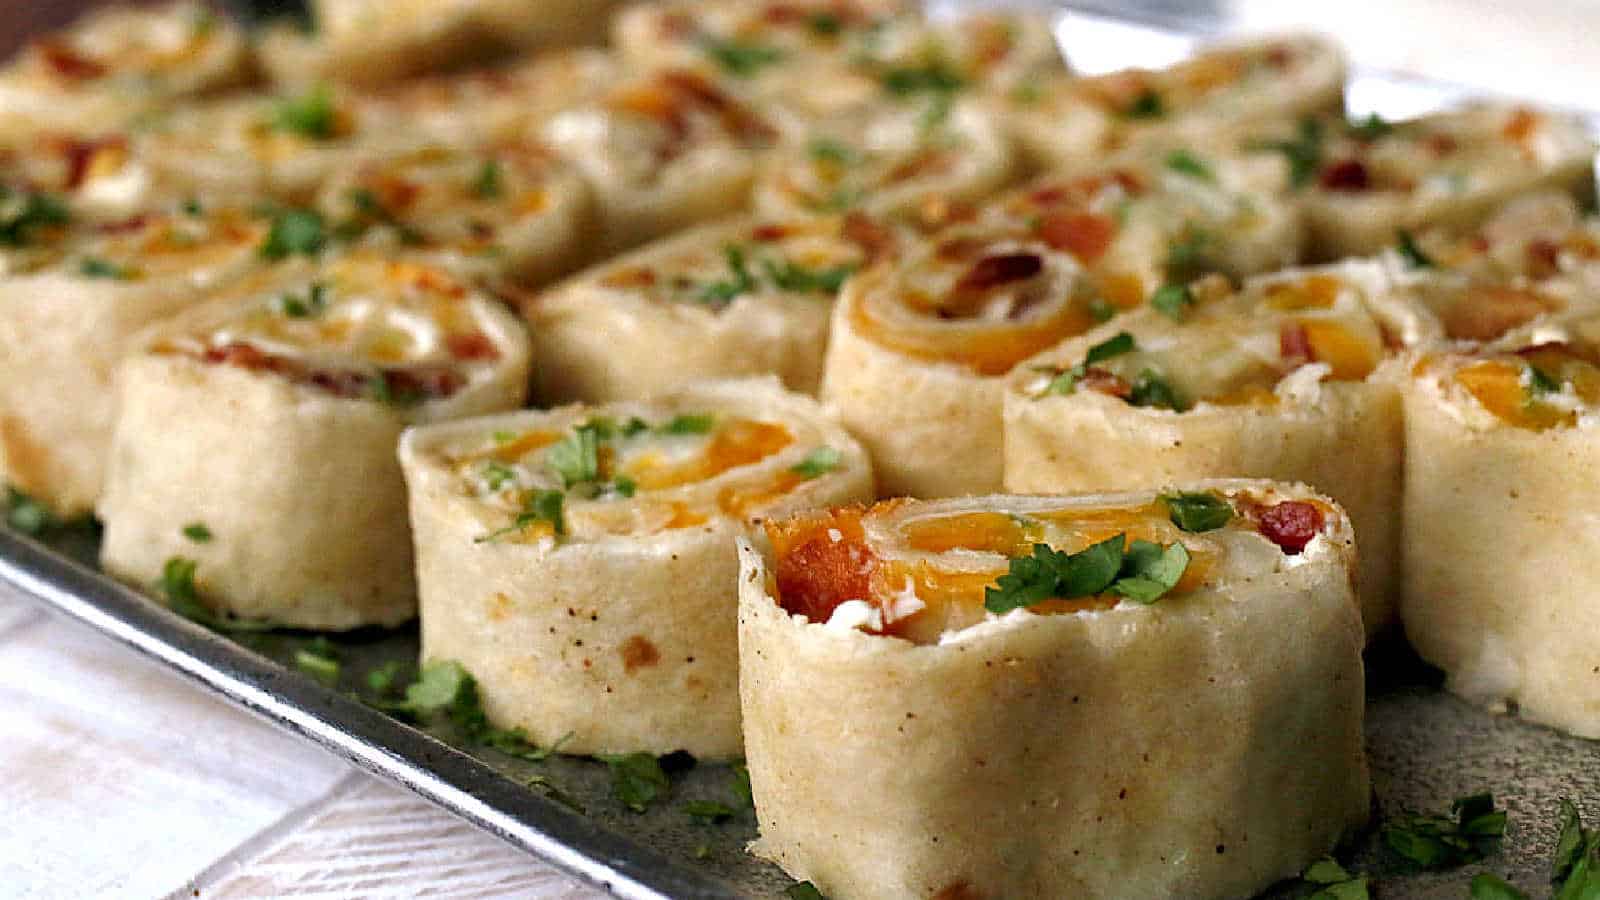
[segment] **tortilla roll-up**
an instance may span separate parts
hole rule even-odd
[[[41,250],[53,259],[48,265],[36,256],[34,269],[0,278],[0,301],[7,313],[0,320],[0,481],[19,488],[65,519],[89,512],[100,494],[114,419],[113,372],[137,332],[198,302],[200,297],[259,266],[258,247],[267,232],[267,224],[235,210],[145,215],[102,232],[99,228],[69,229],[69,236]]]
[[[1511,200],[1475,228],[1437,227],[1409,235],[1411,251],[1396,253],[1406,265],[1445,269],[1485,281],[1569,282],[1591,289],[1600,287],[1600,220],[1585,218],[1573,196],[1557,191],[1540,191]]]
[[[416,429],[403,438],[401,456],[410,488],[420,587],[423,660],[456,660],[475,676],[491,723],[524,730],[535,743],[581,754],[687,751],[700,758],[729,758],[741,755],[736,624],[738,558],[734,539],[761,517],[871,498],[872,477],[863,451],[809,399],[782,391],[773,379],[700,383],[644,403],[566,407],[549,412],[526,412]]]
[[[595,103],[555,114],[540,131],[541,137],[578,167],[591,185],[596,211],[594,258],[601,258],[704,221],[737,213],[747,206],[760,154],[774,145],[780,134],[767,115],[722,85],[694,71],[673,69],[639,75],[620,84]]]
[[[1005,488],[1017,492],[1074,492],[1095,489],[1136,489],[1211,477],[1250,477],[1307,482],[1339,500],[1354,522],[1361,549],[1357,586],[1369,635],[1393,623],[1398,583],[1403,439],[1399,397],[1385,362],[1393,356],[1387,342],[1422,342],[1434,334],[1425,321],[1388,298],[1394,286],[1382,265],[1364,262],[1260,277],[1237,293],[1218,283],[1200,282],[1172,302],[1111,323],[1026,362],[1012,374],[1005,396]]]
[[[1001,414],[1005,375],[1019,362],[1124,310],[1138,307],[1165,282],[1181,283],[1216,269],[1240,274],[1291,261],[1298,247],[1298,220],[1268,197],[1232,190],[1222,181],[1207,181],[1177,172],[1114,169],[1087,176],[1043,179],[997,200],[977,223],[947,227],[880,269],[862,273],[848,282],[835,311],[821,395],[870,450],[884,495],[941,496],[998,491],[1002,482]]]
[[[1376,119],[1347,124],[1342,118],[1316,119],[1279,129],[1251,133],[1246,145],[1297,154],[1316,153],[1316,165],[1303,167],[1298,195],[1310,229],[1313,255],[1322,261],[1375,253],[1394,242],[1398,231],[1443,226],[1466,228],[1477,224],[1516,196],[1539,190],[1556,190],[1572,195],[1582,203],[1593,204],[1595,145],[1587,129],[1574,117],[1522,106],[1483,104],[1391,123]]]
[[[1447,688],[1460,695],[1587,738],[1600,738],[1600,612],[1593,599],[1600,554],[1592,524],[1594,506],[1600,496],[1594,429],[1600,402],[1600,320],[1592,313],[1532,326],[1483,349],[1453,348],[1423,355],[1402,387],[1409,457],[1405,485],[1405,582],[1400,611],[1407,638],[1423,658],[1447,672]]]
[[[539,143],[508,141],[469,149],[436,144],[394,154],[369,157],[351,165],[323,186],[317,206],[335,234],[378,252],[402,255],[447,268],[464,278],[486,285],[509,281],[536,285],[569,270],[579,255],[579,242],[589,224],[588,188],[578,174]]]
[[[242,84],[250,74],[249,50],[243,30],[202,3],[180,0],[153,7],[111,6],[95,12],[66,29],[33,39],[0,73],[0,140],[10,141],[41,130],[120,129],[130,125],[138,116],[161,109],[176,100],[199,96]]]
[[[929,122],[927,114],[904,106],[874,105],[812,124],[784,143],[766,162],[755,184],[754,201],[757,211],[773,216],[841,213],[858,208],[874,214],[889,215],[910,212],[927,202],[960,203],[977,202],[1006,184],[1014,170],[1010,143],[992,116],[975,104],[958,102],[936,120]]]
[[[537,358],[535,398],[546,404],[638,399],[703,378],[775,374],[792,390],[815,393],[821,374],[833,299],[851,273],[899,246],[898,231],[858,215],[846,217],[764,221],[746,219],[704,226],[655,243],[581,273],[563,283],[523,298],[520,312],[530,324]]]
[[[1334,503],[1303,488],[1256,481],[1214,481],[1172,492],[889,502],[768,522],[771,552],[741,546],[740,675],[747,761],[761,835],[751,849],[831,896],[860,898],[1163,897],[1194,899],[1246,897],[1297,873],[1367,819],[1370,792],[1363,748],[1363,633],[1349,583],[1355,553],[1348,519]]]
[[[1188,135],[1200,137],[1243,124],[1288,120],[1342,110],[1346,65],[1339,48],[1322,38],[1302,35],[1260,39],[1203,48],[1195,56],[1160,70],[1129,69],[1092,77],[1056,76],[1033,80],[1004,96],[1005,112],[1023,154],[1038,168],[1061,171],[1080,169],[1128,146],[1164,135]]]
[[[513,409],[524,400],[529,364],[526,335],[513,315],[440,269],[368,256],[352,256],[320,266],[293,263],[245,280],[220,297],[143,333],[117,372],[119,410],[99,517],[106,523],[100,561],[107,572],[133,584],[150,585],[173,556],[196,561],[198,598],[219,613],[287,626],[335,630],[400,623],[415,615],[416,598],[404,484],[394,448],[407,425]],[[202,543],[187,538],[185,532],[198,523],[210,538]]]
[[[323,80],[370,86],[384,84],[461,65],[537,49],[595,43],[604,36],[608,10],[617,0],[448,0],[317,0],[310,4],[315,31],[309,35],[295,25],[283,24],[262,29],[257,41],[261,63],[276,83],[298,89]]]

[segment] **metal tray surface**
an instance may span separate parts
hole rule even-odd
[[[704,764],[673,773],[671,794],[641,815],[628,810],[612,796],[608,769],[598,762],[558,756],[533,763],[468,743],[448,725],[422,728],[373,708],[366,673],[396,660],[414,669],[419,647],[415,628],[327,636],[342,661],[338,685],[329,687],[295,669],[293,657],[317,637],[305,631],[218,635],[101,574],[94,564],[97,539],[90,529],[68,529],[38,541],[0,526],[0,580],[53,609],[140,651],[272,723],[315,743],[450,810],[508,842],[624,898],[779,898],[792,881],[775,867],[747,855],[743,848],[755,835],[754,815],[747,809],[722,825],[697,824],[682,809],[689,801],[732,799],[730,767]],[[1472,875],[1492,870],[1536,898],[1547,895],[1559,800],[1577,799],[1591,821],[1600,818],[1600,745],[1473,707],[1441,690],[1441,675],[1421,662],[1397,639],[1367,650],[1367,746],[1373,774],[1374,824],[1339,855],[1353,870],[1371,875],[1380,897],[1435,900],[1465,898]],[[1380,845],[1376,825],[1394,814],[1447,812],[1454,798],[1489,790],[1510,820],[1501,848],[1482,863],[1438,874],[1406,872]],[[1158,63],[1184,41],[1183,33],[1150,29],[1152,54],[1143,57],[1126,20],[1137,19],[1190,33],[1217,33],[1219,24],[1191,6],[1148,0],[1111,8],[1101,3],[1080,4],[1088,21],[1109,24],[1131,48],[1125,64]],[[1409,77],[1357,71],[1347,94],[1354,114],[1410,115],[1469,95],[1471,90]],[[1311,887],[1286,883],[1265,894],[1263,900],[1305,897]],[[1062,34],[1069,54],[1074,40],[1094,42],[1093,30],[1074,24]]]

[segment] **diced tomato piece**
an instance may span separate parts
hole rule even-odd
[[[1333,163],[1324,169],[1319,178],[1320,185],[1328,190],[1358,192],[1371,188],[1371,180],[1367,168],[1360,160],[1346,159]]]
[[[1313,350],[1305,327],[1299,323],[1286,323],[1280,327],[1280,355],[1289,366],[1296,367],[1313,361]]]
[[[1040,220],[1037,230],[1039,237],[1053,248],[1069,253],[1085,264],[1092,265],[1102,257],[1114,241],[1117,231],[1117,222],[1113,217],[1091,213],[1058,212],[1046,215]]]
[[[840,603],[852,600],[872,600],[871,575],[877,563],[860,530],[861,510],[857,508],[823,513],[797,520],[767,524],[767,530],[777,552],[776,578],[780,603],[788,612],[805,615],[813,623],[826,623]]]
[[[490,338],[481,332],[477,331],[465,334],[451,334],[446,341],[447,348],[456,360],[473,360],[492,361],[501,357],[498,349]]]
[[[78,80],[88,80],[104,77],[108,71],[105,65],[79,52],[68,44],[59,41],[47,40],[37,42],[35,46],[42,60],[58,75],[65,79]]]
[[[1299,554],[1323,528],[1324,518],[1322,511],[1314,504],[1302,501],[1284,501],[1262,510],[1259,515],[1259,532],[1290,555]]]

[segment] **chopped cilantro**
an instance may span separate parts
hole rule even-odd
[[[198,565],[196,561],[182,557],[172,557],[165,562],[157,589],[174,605],[200,602],[195,584],[195,577]]]
[[[1397,251],[1404,261],[1408,269],[1429,269],[1437,267],[1435,263],[1418,245],[1409,230],[1401,229],[1397,233]]]
[[[651,430],[649,424],[639,417],[633,417],[621,428],[621,433],[623,437],[632,437],[644,432]]]
[[[198,198],[190,197],[183,201],[180,208],[185,215],[192,217],[199,217],[203,215],[205,210],[203,204]]]
[[[887,92],[904,97],[922,93],[951,93],[962,89],[966,84],[959,74],[937,62],[933,62],[920,66],[906,66],[889,68],[881,74],[880,79]]]
[[[196,522],[183,527],[182,532],[183,536],[196,543],[209,543],[213,538],[213,534],[207,525],[200,522]]]
[[[1181,412],[1187,411],[1191,406],[1168,381],[1153,369],[1147,368],[1141,371],[1133,383],[1127,400],[1132,406],[1158,408]]]
[[[661,433],[672,435],[705,434],[711,431],[715,423],[715,416],[710,414],[678,414],[658,429]]]
[[[1321,167],[1323,159],[1323,126],[1320,120],[1307,118],[1300,121],[1294,138],[1287,140],[1256,141],[1247,145],[1246,149],[1256,152],[1275,152],[1283,154],[1289,163],[1291,186],[1298,188],[1309,184]]]
[[[1456,818],[1410,815],[1384,825],[1381,834],[1383,844],[1399,857],[1418,869],[1444,869],[1479,861],[1497,846],[1505,828],[1506,814],[1493,808],[1492,795],[1485,793],[1456,799],[1450,813]]]
[[[821,446],[812,451],[799,463],[791,468],[792,472],[799,474],[808,480],[814,479],[834,470],[838,467],[842,459],[840,452],[829,446]]]
[[[1562,386],[1561,381],[1534,365],[1527,363],[1527,392],[1529,400],[1548,394],[1560,392]]]
[[[791,885],[785,889],[785,896],[791,900],[828,900],[810,881],[802,881]]]
[[[859,153],[848,145],[832,139],[823,137],[817,137],[810,140],[807,146],[807,152],[811,159],[816,162],[836,164],[843,166],[852,165],[860,160]]]
[[[1376,113],[1369,113],[1363,120],[1348,122],[1348,130],[1351,135],[1363,141],[1372,141],[1388,135],[1394,131],[1395,126]]]
[[[1485,872],[1475,875],[1471,880],[1469,886],[1471,900],[1529,900],[1528,895],[1493,874]]]
[[[237,619],[219,614],[202,602],[195,581],[198,564],[195,560],[183,557],[171,557],[164,564],[162,573],[155,586],[158,593],[165,598],[171,610],[199,624],[219,632],[258,632],[274,630],[277,626],[269,622]]]
[[[1207,253],[1213,239],[1209,232],[1186,222],[1182,233],[1170,242],[1165,266],[1169,279],[1175,282],[1188,282],[1213,269],[1214,265]]]
[[[319,636],[306,646],[296,651],[293,661],[296,668],[327,686],[333,686],[337,684],[341,670],[336,651],[325,637]]]
[[[397,685],[406,665],[402,660],[390,660],[367,672],[365,680],[369,689],[381,695],[387,694]]]
[[[32,191],[18,192],[0,185],[0,246],[19,247],[28,245],[42,229],[63,226],[69,223],[71,216],[67,206],[60,199],[48,194]]]
[[[56,518],[47,507],[27,494],[8,486],[5,490],[6,520],[9,526],[22,533],[37,536],[56,524]]]
[[[290,318],[305,318],[319,316],[325,311],[328,305],[328,289],[322,282],[314,282],[309,286],[307,294],[303,297],[288,292],[279,297],[277,303],[282,314]]]
[[[1180,541],[1166,547],[1138,539],[1128,546],[1125,534],[1119,534],[1076,553],[1057,551],[1045,544],[1034,544],[1032,556],[1012,558],[1008,573],[985,591],[985,608],[996,613],[1032,606],[1050,599],[1075,599],[1110,592],[1147,605],[1161,598],[1177,584],[1189,562],[1189,554]]]
[[[737,764],[732,767],[731,776],[731,786],[739,803],[742,808],[753,808],[753,795],[748,768],[742,764]]]
[[[1092,318],[1097,322],[1102,323],[1108,321],[1115,316],[1117,311],[1115,307],[1103,299],[1096,297],[1088,302],[1088,310]]]
[[[1159,93],[1152,89],[1146,89],[1139,94],[1122,112],[1123,117],[1131,119],[1150,119],[1162,117],[1165,113],[1164,101]]]
[[[382,202],[377,193],[367,188],[356,188],[349,191],[348,198],[356,211],[356,218],[341,224],[337,230],[337,236],[347,241],[360,236],[371,226],[391,227],[402,244],[417,246],[427,243],[427,238],[422,232],[408,223]]]
[[[637,485],[634,480],[626,476],[617,476],[612,483],[612,490],[618,495],[625,498],[630,498],[634,496],[637,490]]]
[[[1171,170],[1204,181],[1215,182],[1215,176],[1210,167],[1200,158],[1186,149],[1177,149],[1168,154],[1165,160],[1165,167]]]
[[[311,256],[318,254],[324,247],[327,239],[323,217],[316,211],[290,208],[277,212],[273,217],[268,234],[259,251],[262,257],[276,262],[297,254]]]
[[[1085,376],[1089,367],[1105,360],[1134,351],[1137,345],[1132,334],[1124,331],[1090,347],[1081,363],[1055,376],[1045,390],[1043,394],[1071,394],[1077,383]]]
[[[856,271],[857,265],[847,264],[821,269],[810,269],[785,260],[776,263],[770,260],[762,260],[762,267],[769,281],[780,290],[799,293],[837,294],[847,278]]]
[[[472,191],[480,197],[490,199],[499,197],[503,192],[502,177],[502,169],[498,160],[490,159],[483,163],[472,183]]]
[[[736,815],[737,811],[732,807],[716,801],[691,801],[683,805],[683,811],[693,820],[701,824],[717,824],[730,820]]]
[[[1312,864],[1301,877],[1304,882],[1321,887],[1305,900],[1369,900],[1370,896],[1367,876],[1353,876],[1330,856]]]
[[[650,804],[670,790],[670,782],[658,759],[649,753],[634,753],[625,755],[602,756],[597,757],[611,768],[613,795],[628,808],[638,814],[648,810]]]
[[[540,521],[550,523],[556,536],[565,534],[563,508],[565,496],[563,492],[558,490],[534,490],[525,495],[523,509],[517,516],[513,524],[475,539],[477,543],[492,542],[508,534],[520,532],[530,525]]]
[[[588,423],[576,427],[571,434],[548,448],[543,457],[545,465],[561,478],[564,487],[570,488],[578,484],[597,481],[599,477],[599,429]]]
[[[123,281],[135,278],[138,271],[130,267],[120,266],[101,258],[92,256],[81,259],[79,267],[79,273],[88,278],[106,279]]]
[[[1578,808],[1569,800],[1563,798],[1560,809],[1560,829],[1551,878],[1556,887],[1555,900],[1590,900],[1600,896],[1600,830],[1584,828]]]
[[[1150,303],[1155,309],[1174,321],[1180,322],[1185,320],[1187,309],[1195,303],[1195,298],[1187,285],[1179,284],[1167,284],[1158,289],[1152,297]]]
[[[587,810],[578,800],[556,786],[545,775],[533,775],[525,782],[525,786],[538,790],[546,796],[579,814],[584,814]]]
[[[504,463],[497,460],[489,460],[483,467],[482,476],[489,489],[493,491],[498,491],[506,485],[515,483],[517,479],[516,472]]]
[[[757,286],[755,278],[749,271],[743,249],[735,245],[729,245],[724,248],[724,256],[732,277],[709,283],[701,287],[698,298],[701,302],[716,304],[726,304],[746,293],[753,291]]]
[[[764,45],[703,35],[699,44],[706,56],[731,75],[742,78],[753,76],[762,69],[781,62],[785,55],[780,49]]]
[[[273,125],[275,129],[318,140],[324,140],[334,137],[337,129],[338,117],[332,96],[327,87],[319,85],[306,93],[297,97],[284,98],[278,102],[273,115]]]
[[[838,16],[831,13],[818,11],[808,16],[807,24],[812,33],[822,36],[831,36],[839,34],[842,28],[842,22]]]
[[[1234,514],[1233,509],[1227,500],[1216,494],[1204,492],[1181,492],[1161,496],[1168,508],[1170,520],[1182,530],[1191,533],[1201,533],[1221,528],[1231,520]]]

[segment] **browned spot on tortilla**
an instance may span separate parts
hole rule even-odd
[[[13,416],[0,416],[0,465],[4,469],[0,476],[22,491],[37,495],[43,494],[45,485],[48,479],[46,469],[47,463],[46,450],[32,440],[23,421]]]
[[[510,613],[511,600],[506,594],[497,592],[488,601],[486,614],[488,618],[494,621],[502,621],[508,617]]]
[[[619,649],[624,664],[625,672],[631,675],[636,669],[657,665],[660,659],[659,651],[650,641],[641,635],[634,635],[626,640]]]
[[[969,882],[962,880],[950,884],[938,891],[930,900],[984,900],[984,895],[971,886]]]

